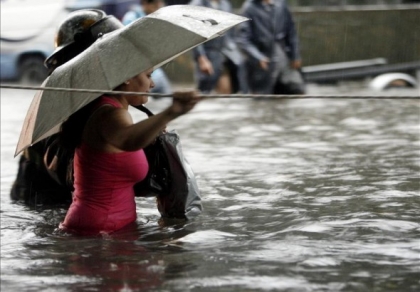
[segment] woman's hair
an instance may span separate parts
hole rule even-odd
[[[67,152],[72,154],[71,157],[73,157],[76,148],[81,145],[83,131],[88,120],[92,112],[93,108],[94,101],[88,104],[74,113],[62,124],[58,140],[60,148],[61,147]],[[67,167],[67,176],[66,180],[72,184],[73,178],[73,159],[69,159]]]
[[[81,144],[83,131],[87,121],[92,113],[92,109],[93,101],[71,115],[61,126],[60,136],[59,141],[62,147],[69,150],[73,150]]]

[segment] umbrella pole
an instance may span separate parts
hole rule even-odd
[[[200,97],[204,99],[225,98],[244,98],[267,99],[395,99],[399,100],[406,99],[416,99],[420,100],[420,95],[336,95],[338,94],[330,95],[297,95],[251,94],[200,94]],[[101,90],[87,89],[65,88],[42,87],[38,86],[28,86],[14,85],[0,84],[0,88],[12,89],[31,90],[56,91],[81,92],[82,93],[94,93],[112,95],[147,95],[153,97],[172,97],[172,94],[164,94],[145,92],[135,92],[117,91]]]

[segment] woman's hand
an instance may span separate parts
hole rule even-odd
[[[199,94],[195,91],[178,91],[173,93],[173,102],[169,109],[170,109],[170,112],[173,117],[177,117],[182,115],[188,112],[192,109],[193,109],[200,99]]]

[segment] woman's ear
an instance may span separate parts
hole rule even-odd
[[[128,81],[125,82],[123,83],[114,88],[113,91],[124,91],[124,87],[128,84],[126,82],[130,82]]]

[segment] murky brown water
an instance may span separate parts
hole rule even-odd
[[[21,125],[33,93],[13,90],[1,90],[1,291],[419,291],[420,284],[420,101],[364,100],[328,100],[260,101],[240,99],[203,101],[191,114],[174,122],[169,128],[176,128],[180,134],[185,153],[198,177],[205,210],[199,218],[190,222],[159,223],[159,216],[153,199],[137,199],[138,225],[136,230],[121,232],[107,238],[75,238],[56,235],[54,230],[65,215],[65,209],[33,209],[10,202],[9,191],[17,170],[17,160],[13,156]],[[347,93],[348,88],[313,87],[314,93]],[[151,100],[150,108],[157,111],[165,106],[169,100]],[[136,120],[144,116],[133,112]],[[420,94],[412,90],[401,93]],[[353,93],[363,93],[351,87]]]

